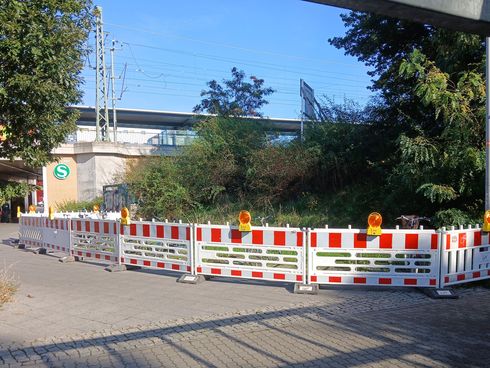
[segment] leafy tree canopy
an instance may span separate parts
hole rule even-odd
[[[78,87],[82,81],[80,75],[86,50],[84,46],[91,24],[91,0],[0,0],[0,153],[2,157],[12,159],[19,156],[30,166],[41,166],[52,160],[51,151],[65,140],[66,135],[76,128],[75,124],[78,114],[72,110],[67,110],[66,106],[78,103],[81,98],[81,92]]]
[[[222,116],[232,116],[236,117],[251,116],[263,116],[258,110],[269,102],[264,98],[273,93],[273,89],[269,87],[264,87],[264,80],[253,76],[250,77],[251,83],[245,81],[246,75],[235,67],[231,69],[232,79],[228,80],[223,80],[223,85],[219,84],[215,79],[207,83],[209,90],[202,90],[201,95],[202,99],[201,103],[195,106],[193,111],[197,113],[205,112]]]

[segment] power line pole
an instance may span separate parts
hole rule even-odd
[[[113,38],[112,42],[112,46],[110,50],[111,62],[111,96],[112,102],[113,124],[113,140],[115,144],[117,141],[117,121],[116,106],[116,102],[115,79],[114,64],[114,60],[115,44],[116,42]]]
[[[96,102],[95,106],[96,118],[96,141],[110,141],[108,132],[109,124],[109,119],[107,99],[107,81],[106,77],[105,54],[104,40],[105,36],[103,31],[102,10],[101,6],[96,6],[93,14],[96,16]]]

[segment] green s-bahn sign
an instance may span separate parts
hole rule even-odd
[[[54,177],[60,180],[65,180],[70,174],[70,168],[65,164],[61,164],[63,163],[56,165],[53,171]]]

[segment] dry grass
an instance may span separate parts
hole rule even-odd
[[[0,268],[0,308],[3,304],[12,300],[14,294],[18,287],[18,285],[14,276],[9,267],[4,266],[3,268]]]

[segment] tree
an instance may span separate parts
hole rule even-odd
[[[232,79],[228,80],[223,80],[224,86],[220,85],[215,79],[207,83],[209,90],[205,90],[201,91],[201,97],[204,97],[200,104],[196,105],[193,110],[196,113],[200,113],[205,112],[222,116],[233,116],[237,117],[252,116],[263,116],[258,110],[264,105],[269,103],[263,98],[275,92],[271,87],[267,88],[263,87],[264,81],[253,76],[249,77],[252,83],[245,82],[245,73],[235,67],[231,69]]]
[[[91,24],[91,0],[0,0],[0,153],[2,157],[10,159],[18,157],[24,160],[26,164],[33,167],[42,166],[53,160],[51,151],[65,140],[67,134],[77,129],[75,123],[78,116],[76,111],[65,108],[81,101],[79,86],[82,81],[80,74],[86,52],[85,44]]]

